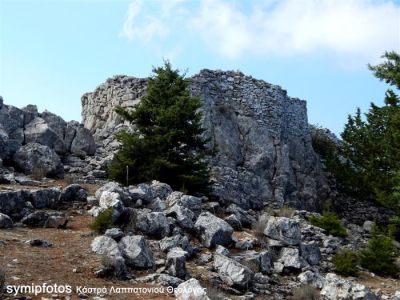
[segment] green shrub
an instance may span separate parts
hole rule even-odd
[[[90,224],[90,228],[98,233],[103,234],[107,229],[111,228],[113,224],[112,219],[113,208],[109,208],[105,210],[99,213],[99,214],[94,221]]]
[[[396,265],[397,250],[393,243],[392,237],[380,233],[378,230],[374,230],[372,236],[372,237],[369,241],[367,246],[364,250],[360,251],[360,256],[361,266],[362,266],[370,271],[378,274],[387,275],[396,275],[398,271],[398,267]]]
[[[355,252],[351,251],[347,249],[341,249],[338,253],[334,255],[333,260],[334,266],[335,264],[335,269],[336,273],[346,276],[357,276],[358,272],[357,267],[359,260],[358,254]]]
[[[325,229],[328,233],[328,234],[339,237],[346,237],[347,233],[345,227],[341,224],[339,219],[333,213],[327,212],[321,217],[311,216],[309,219],[312,225]]]

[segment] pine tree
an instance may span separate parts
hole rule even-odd
[[[124,132],[118,133],[117,138],[121,145],[109,168],[110,177],[126,184],[128,170],[128,183],[132,184],[149,181],[153,179],[168,183],[175,189],[193,193],[197,192],[204,193],[208,192],[209,180],[208,168],[204,158],[210,153],[205,146],[207,142],[202,136],[204,130],[201,126],[201,114],[199,110],[201,103],[199,97],[191,97],[188,88],[188,82],[178,70],[174,70],[169,62],[165,62],[163,67],[152,68],[154,75],[148,79],[147,95],[142,98],[139,104],[130,111],[120,107],[116,108],[117,113],[133,124],[137,130],[133,133]]]
[[[349,116],[348,121],[342,134],[343,142],[341,152],[343,159],[343,171],[338,176],[344,184],[358,196],[376,200],[382,204],[396,210],[400,210],[400,198],[399,194],[400,186],[400,99],[393,90],[389,89],[386,93],[384,105],[380,107],[372,103],[364,119],[359,108],[354,116]],[[389,60],[377,66],[368,66],[377,77],[400,89],[400,56],[394,52],[388,52],[383,56]]]

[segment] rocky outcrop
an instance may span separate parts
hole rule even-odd
[[[16,167],[17,170],[30,175],[38,173],[44,173],[43,176],[58,177],[63,177],[64,167],[62,162],[67,164],[76,162],[71,156],[81,159],[94,154],[96,150],[96,144],[90,131],[77,122],[73,121],[67,123],[60,117],[50,112],[46,111],[39,113],[35,105],[29,105],[21,109],[15,107],[10,105],[4,105],[3,100],[0,109],[0,159],[4,161],[8,166]]]
[[[191,94],[202,98],[203,126],[206,130],[205,136],[210,139],[209,147],[216,147],[219,151],[217,155],[209,160],[213,178],[214,195],[224,203],[234,203],[244,208],[260,208],[266,204],[288,205],[318,211],[321,207],[320,201],[326,196],[327,188],[324,183],[319,160],[312,147],[307,117],[306,102],[295,98],[288,97],[286,91],[277,86],[246,76],[239,72],[230,72],[203,70],[198,74],[189,78]],[[97,142],[101,143],[104,150],[103,156],[110,158],[110,154],[118,145],[112,136],[115,131],[130,127],[114,111],[115,106],[131,107],[139,102],[141,97],[146,93],[146,80],[127,76],[115,76],[99,86],[93,93],[88,93],[82,96],[82,115],[84,124],[94,135]]]

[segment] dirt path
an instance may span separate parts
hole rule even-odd
[[[0,266],[5,270],[7,285],[26,285],[47,283],[49,285],[69,285],[74,289],[79,286],[101,288],[106,287],[109,291],[112,286],[120,288],[128,288],[153,287],[149,285],[141,285],[120,281],[114,281],[94,277],[94,273],[101,263],[101,258],[90,251],[90,245],[93,238],[87,225],[92,221],[92,217],[86,216],[74,216],[68,229],[66,230],[39,228],[34,229],[22,228],[15,228],[11,230],[0,230]],[[109,296],[104,296],[109,299],[162,299],[175,298],[167,294],[140,294],[128,293]],[[43,239],[51,242],[54,246],[49,248],[33,247],[25,242],[32,239]],[[53,294],[42,294],[31,299],[42,299],[42,296],[51,296]],[[78,299],[76,291],[70,299]],[[89,296],[97,296],[94,292]],[[59,299],[65,298],[60,295]]]

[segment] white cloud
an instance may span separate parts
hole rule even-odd
[[[390,0],[260,0],[237,1],[217,0],[186,1],[182,0],[167,1],[155,0],[157,9],[143,9],[150,3],[136,0],[130,4],[121,35],[131,40],[160,43],[172,37],[173,33],[178,30],[189,38],[194,36],[206,44],[208,48],[224,57],[235,59],[250,55],[273,56],[326,53],[341,57],[371,61],[375,60],[386,50],[400,50],[400,7]]]

